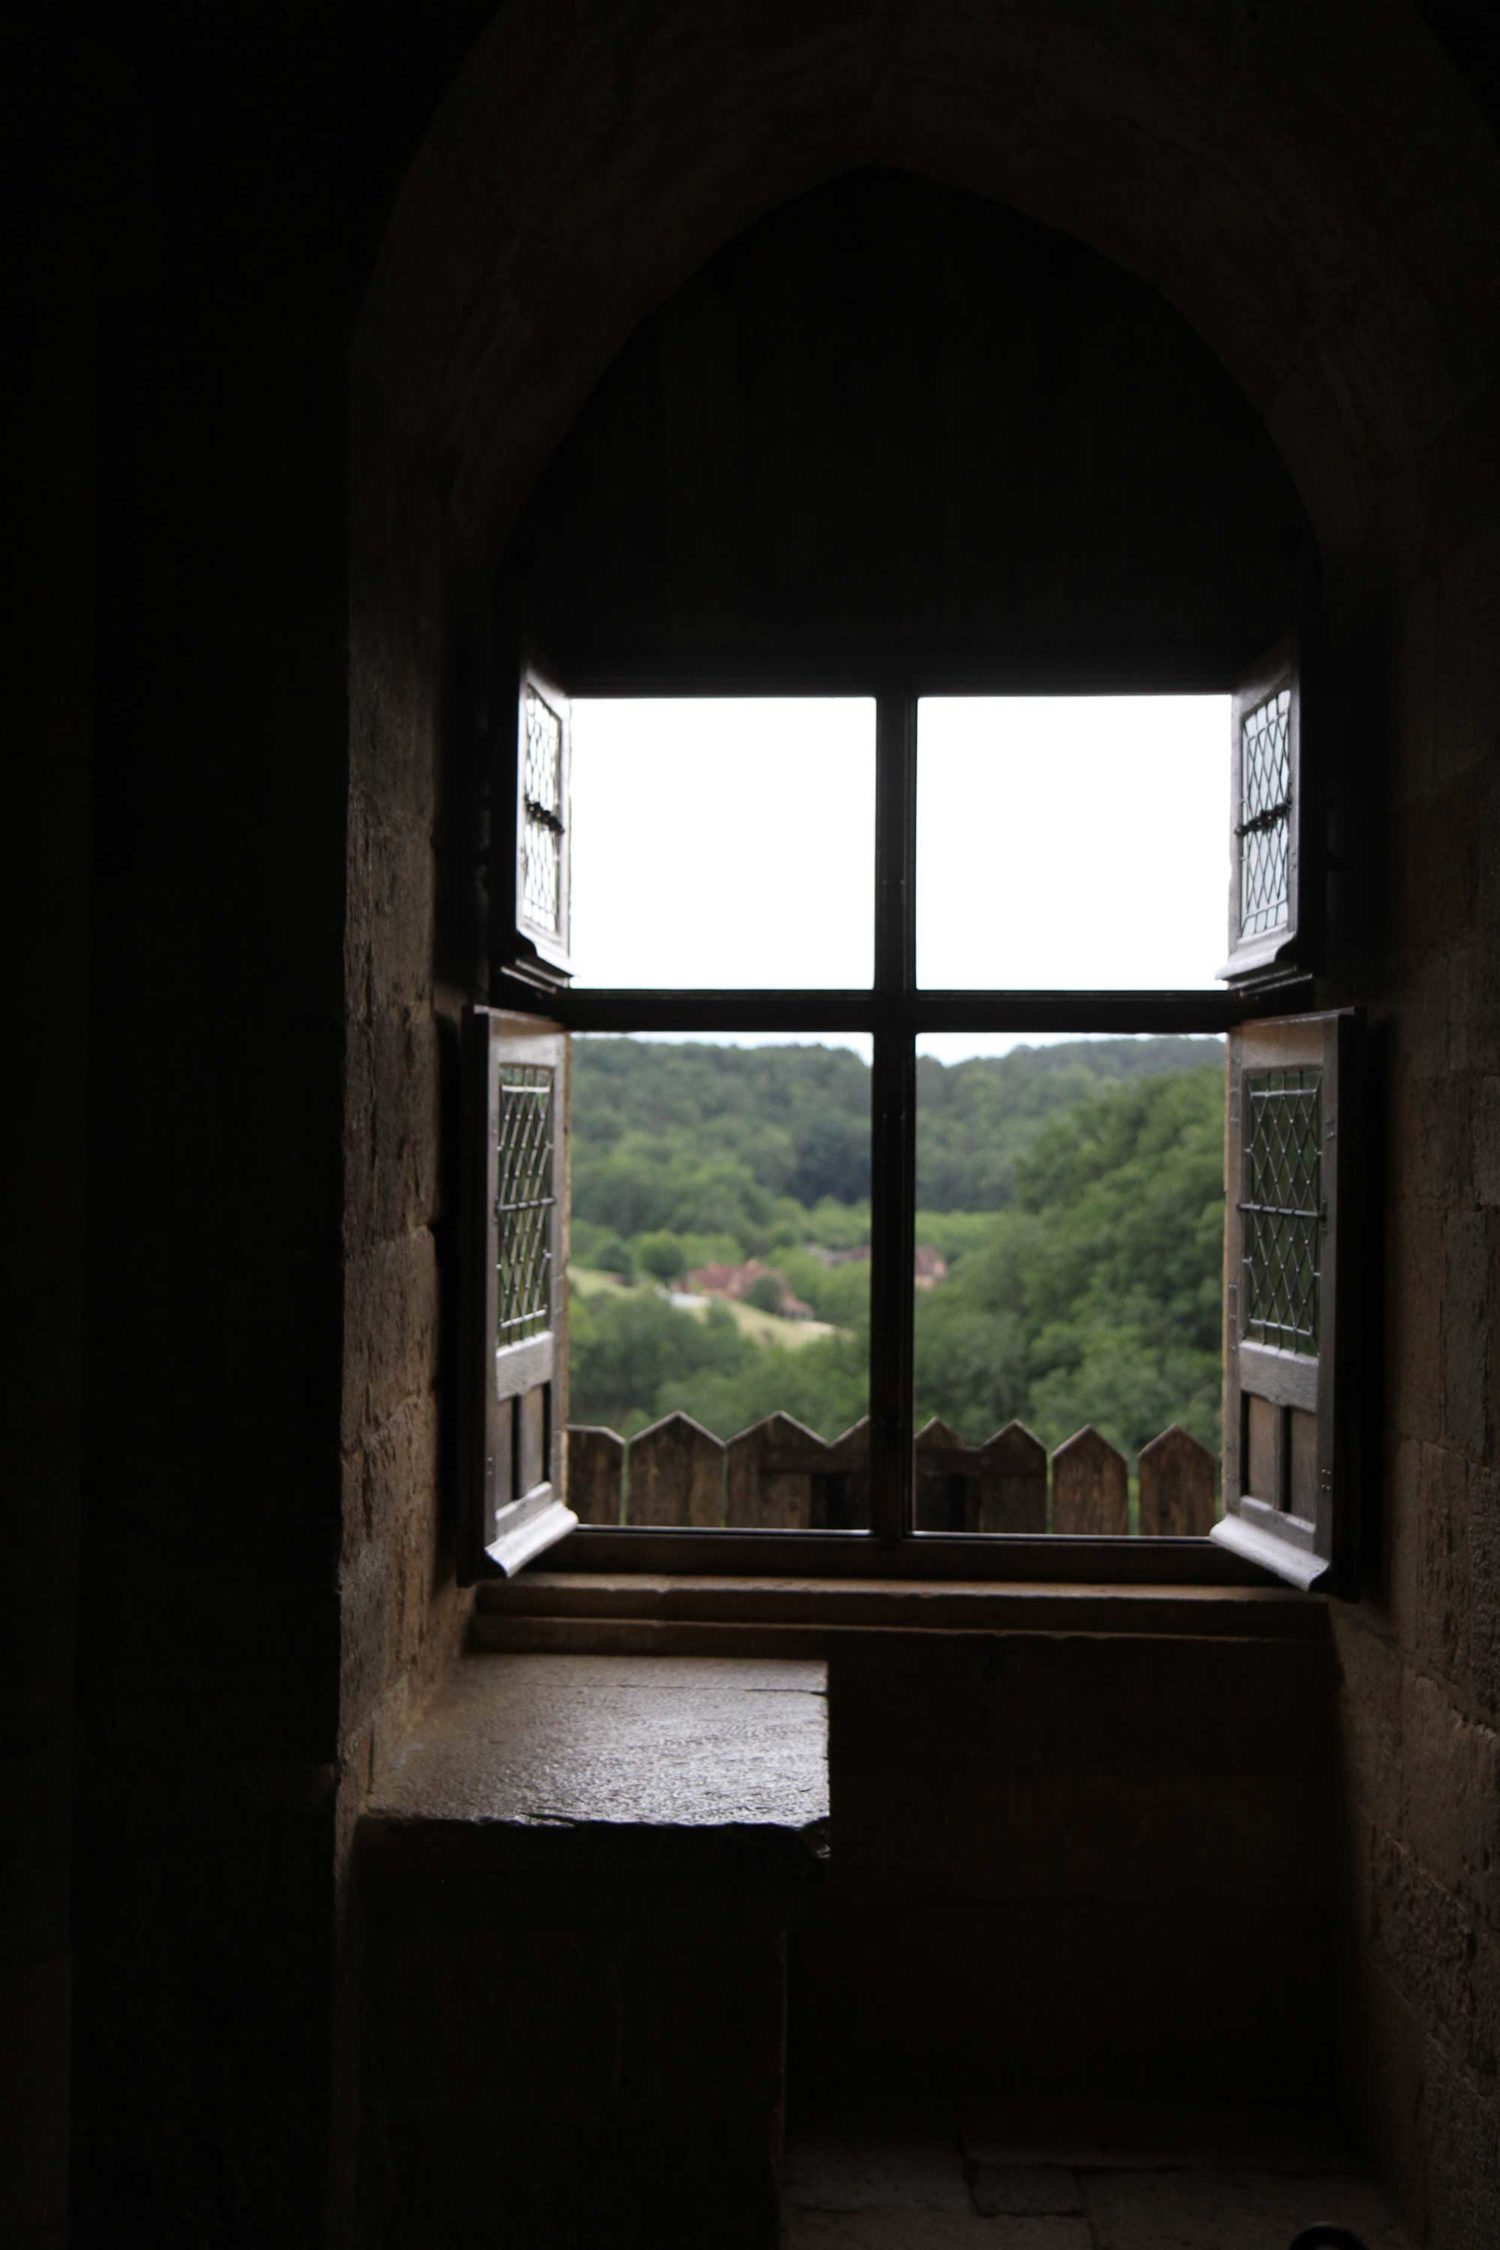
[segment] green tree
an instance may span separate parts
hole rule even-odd
[[[679,1280],[688,1268],[682,1237],[666,1229],[637,1235],[633,1245],[635,1263],[641,1271],[666,1284]]]

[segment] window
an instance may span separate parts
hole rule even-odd
[[[1332,1137],[1354,1038],[1347,1019],[1262,1020],[1311,991],[1299,974],[1310,863],[1295,664],[1288,647],[1260,667],[1231,705],[1230,962],[1205,924],[1197,983],[1166,984],[1154,968],[1148,930],[1206,888],[1199,848],[1188,882],[1162,841],[1173,796],[1170,702],[1137,698],[1134,740],[1103,743],[1094,776],[1065,783],[1045,831],[975,811],[959,721],[1019,729],[1022,704],[924,695],[921,683],[813,704],[814,745],[787,753],[791,706],[753,698],[722,715],[749,730],[727,773],[754,776],[785,846],[763,870],[763,904],[798,940],[773,984],[715,964],[682,907],[692,881],[738,895],[732,855],[749,830],[730,789],[705,800],[721,815],[722,845],[710,878],[672,843],[703,784],[694,706],[683,702],[640,737],[627,782],[651,810],[656,855],[633,876],[646,909],[628,915],[645,980],[611,981],[572,898],[569,703],[553,678],[533,668],[523,677],[515,737],[496,768],[498,893],[492,931],[492,1007],[472,1020],[469,1082],[482,1085],[474,1178],[486,1248],[473,1294],[477,1552],[508,1571],[575,1524],[565,1491],[567,1033],[824,1035],[862,1040],[870,1057],[869,1416],[808,1466],[793,1421],[773,1415],[734,1451],[688,1422],[654,1433],[629,1530],[597,1521],[578,1534],[579,1562],[676,1570],[778,1569],[817,1571],[907,1575],[1060,1575],[1103,1568],[1140,1580],[1233,1578],[1249,1561],[1314,1584],[1335,1555],[1337,1274],[1334,1245],[1346,1143]],[[945,1034],[1214,1034],[1227,1038],[1230,1100],[1222,1522],[1201,1539],[1202,1471],[1172,1429],[1141,1453],[1141,1477],[1171,1496],[1198,1480],[1193,1506],[1163,1501],[1157,1540],[1124,1537],[1139,1502],[1124,1468],[1081,1436],[1054,1454],[1050,1534],[1044,1449],[1021,1427],[963,1440],[940,1423],[914,1429],[914,1295],[938,1270],[918,1240],[918,1045]],[[1060,909],[1020,927],[1003,912],[1005,854],[1042,850],[1058,869]],[[1062,878],[1088,838],[1105,841],[1084,879],[1107,892],[1108,945],[1078,956]],[[982,944],[959,946],[949,893],[965,842],[990,825],[966,881],[994,886]],[[620,1473],[609,1431],[579,1431],[570,1465],[579,1496]],[[843,905],[832,933],[806,911],[822,863]],[[1062,698],[1027,698],[1026,724],[1057,729]],[[1056,781],[1044,746],[1023,761],[1039,790]],[[840,776],[830,802],[818,802],[826,767]],[[671,1505],[647,1501],[668,1479]]]
[[[1340,1247],[1339,1213],[1353,1204],[1361,1088],[1357,1019],[1345,1013],[1243,1025],[1231,1040],[1227,1161],[1226,1320],[1224,1447],[1225,1514],[1213,1533],[1222,1544],[1306,1587],[1335,1567],[1348,1579],[1353,1510],[1347,1495],[1351,1394],[1347,1365],[1335,1383],[1341,1336],[1351,1317],[1351,1280]]]

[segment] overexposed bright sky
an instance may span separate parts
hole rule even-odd
[[[1228,872],[1228,698],[1196,697],[924,698],[918,728],[918,980],[925,988],[1211,987],[1225,948]],[[579,985],[692,988],[869,987],[873,973],[874,701],[872,699],[579,700],[573,705],[573,976]],[[1017,1036],[973,1034],[963,1041],[967,1053],[1003,1053]],[[945,1061],[958,1059],[951,1036],[940,1043]]]

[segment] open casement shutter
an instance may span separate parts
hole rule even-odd
[[[565,1350],[567,1042],[563,1032],[529,1017],[473,1008],[465,1019],[465,1081],[470,1163],[466,1236],[470,1249],[465,1330],[468,1351],[466,1456],[470,1465],[472,1537],[467,1543],[471,1577],[493,1565],[508,1576],[572,1529],[578,1520],[563,1498],[566,1356]]]
[[[1296,645],[1288,635],[1257,665],[1232,698],[1231,737],[1229,954],[1219,976],[1236,981],[1277,968],[1304,966],[1310,932],[1308,851],[1311,835],[1302,742],[1302,707]]]
[[[491,967],[499,976],[509,973],[555,985],[569,975],[571,918],[571,713],[569,697],[533,651],[519,653],[497,633],[497,643],[508,649],[497,665],[502,679],[515,685],[514,729],[502,720],[497,736],[492,782]]]
[[[1302,1588],[1310,1588],[1347,1564],[1354,1512],[1350,1493],[1352,1385],[1348,1346],[1353,1330],[1350,1258],[1340,1255],[1340,1211],[1355,1234],[1352,1167],[1357,1144],[1357,1019],[1346,1012],[1245,1025],[1230,1036],[1226,1173],[1224,1478],[1225,1512],[1212,1537]]]

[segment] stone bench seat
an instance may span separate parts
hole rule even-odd
[[[770,2250],[779,2237],[785,2090],[786,1928],[814,1888],[827,1851],[826,1668],[819,1662],[752,1658],[469,1655],[373,1794],[361,1822],[358,1857],[367,2003],[362,2065],[362,2191],[368,2240],[386,2246],[510,2239],[540,2250],[565,2245],[723,2245],[725,2250]]]

